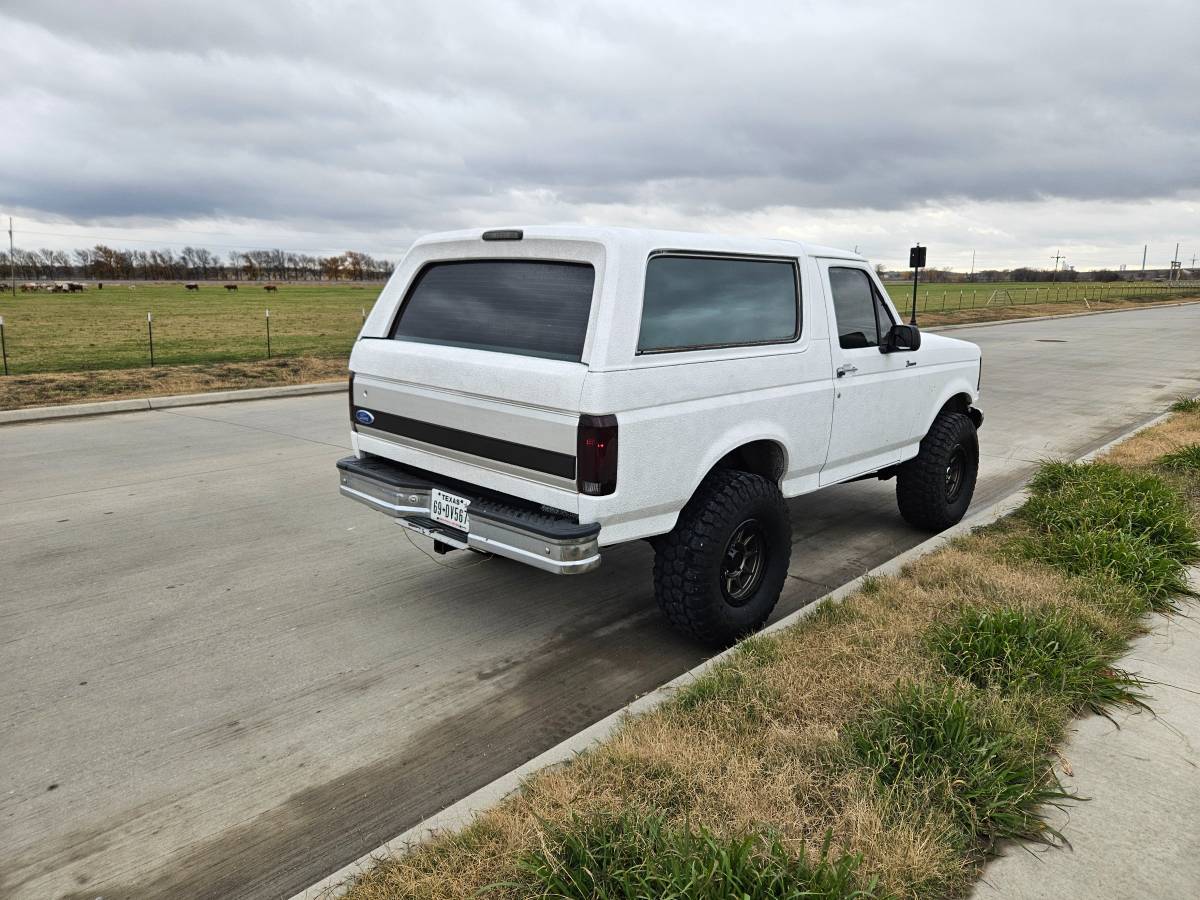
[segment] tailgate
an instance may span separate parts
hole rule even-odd
[[[355,371],[352,406],[370,416],[371,422],[356,421],[358,449],[526,499],[577,512],[575,469],[578,405],[586,370],[582,364],[388,340],[363,340],[356,346],[351,364]]]

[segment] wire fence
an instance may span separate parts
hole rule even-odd
[[[1086,306],[1138,301],[1144,302],[1163,301],[1190,296],[1200,296],[1200,281],[1181,281],[1177,282],[1139,282],[1032,284],[1027,286],[1007,285],[937,284],[919,285],[917,307],[919,312],[931,313],[1048,304],[1082,304]],[[888,282],[888,292],[898,309],[908,310],[912,303],[911,283]]]
[[[0,347],[5,375],[217,363],[242,363],[286,357],[346,358],[374,299],[374,292],[297,290],[247,302],[202,300],[164,291],[155,298],[126,292],[119,303],[98,303],[99,296],[57,295],[53,298],[17,298],[16,306],[0,296]],[[1200,281],[1181,282],[971,285],[921,284],[918,293],[918,311],[926,315],[971,310],[1074,303],[1097,308],[1130,301],[1151,302],[1200,296]],[[911,303],[911,284],[888,282],[887,287],[896,306],[907,313]]]

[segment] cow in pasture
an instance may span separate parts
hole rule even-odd
[[[184,286],[187,291],[198,291],[199,287],[198,283],[186,283]]]
[[[238,284],[225,284],[224,287],[227,291],[238,291]]]
[[[83,292],[85,288],[84,284],[76,282],[68,282],[67,285],[68,291],[72,293],[79,292]]]
[[[277,292],[278,289],[276,285],[269,284],[264,285],[264,290],[268,292]]]

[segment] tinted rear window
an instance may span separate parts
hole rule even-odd
[[[391,335],[395,339],[571,361],[580,361],[590,312],[595,273],[591,264],[514,260],[473,260],[430,264],[422,270],[409,291]]]
[[[796,267],[791,261],[661,255],[648,260],[638,352],[792,341],[799,333]]]

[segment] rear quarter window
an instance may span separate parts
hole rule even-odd
[[[690,255],[658,254],[648,259],[638,349],[641,353],[794,341],[801,333],[798,270],[795,261]]]
[[[405,298],[390,334],[393,339],[561,360],[580,361],[587,330],[595,278],[594,266],[584,263],[523,260],[468,260],[430,263],[419,272]]]

